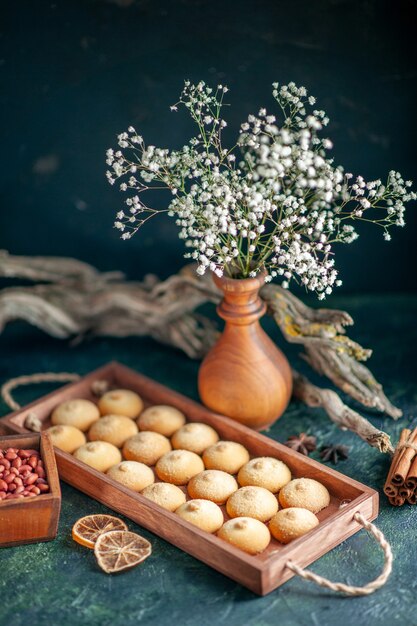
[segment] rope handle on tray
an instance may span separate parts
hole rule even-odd
[[[48,382],[73,382],[79,380],[80,376],[74,373],[55,373],[47,372],[45,373],[39,373],[30,375],[26,375],[11,379],[2,385],[1,390],[1,396],[5,403],[13,410],[17,410],[21,408],[21,405],[16,402],[11,394],[12,390],[24,385]]]
[[[299,576],[307,580],[314,582],[322,587],[351,596],[360,596],[369,595],[384,585],[391,574],[393,557],[391,547],[384,535],[375,525],[365,519],[363,515],[357,512],[353,517],[358,522],[373,536],[379,546],[381,547],[384,554],[384,564],[382,572],[376,579],[361,587],[352,586],[342,583],[336,583],[302,568],[291,561],[286,562],[286,566]]]

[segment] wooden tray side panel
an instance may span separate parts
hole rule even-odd
[[[41,437],[40,446],[41,456],[44,461],[44,465],[46,473],[46,477],[50,488],[51,506],[47,537],[51,539],[55,538],[58,530],[58,526],[61,507],[61,491],[57,466],[54,450],[50,436],[47,432],[42,432]]]

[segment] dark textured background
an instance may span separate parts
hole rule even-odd
[[[133,123],[151,144],[174,147],[181,145],[193,129],[184,114],[171,114],[168,106],[176,101],[184,78],[226,83],[230,86],[229,133],[233,134],[247,114],[264,105],[272,109],[271,81],[293,81],[307,86],[332,118],[328,134],[335,140],[334,158],[349,170],[367,177],[384,177],[390,168],[401,170],[407,178],[417,179],[415,146],[417,125],[415,112],[417,71],[415,38],[416,0],[380,1],[308,0],[112,0],[15,0],[0,6],[0,128],[3,156],[0,174],[0,246],[14,253],[72,255],[96,264],[103,269],[123,269],[134,279],[151,270],[166,276],[182,264],[182,243],[177,239],[175,225],[167,218],[156,221],[130,242],[121,242],[112,227],[115,211],[122,206],[124,196],[108,185],[104,177],[106,148],[115,144],[115,135]],[[362,228],[363,236],[354,245],[339,248],[337,258],[346,291],[408,291],[417,289],[415,238],[417,227],[417,206],[410,205],[406,229],[396,229],[391,243],[384,242],[378,228]]]

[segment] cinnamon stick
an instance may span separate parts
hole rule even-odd
[[[398,496],[402,497],[402,498],[406,499],[410,498],[414,491],[413,489],[409,489],[405,487],[405,484],[398,489]]]
[[[407,440],[411,432],[409,429],[403,429],[401,433],[400,438],[395,451],[384,487],[384,493],[389,497],[396,497],[399,488],[392,483],[392,479],[393,475],[396,470],[398,463],[399,459],[402,455],[403,449],[400,448]]]
[[[389,472],[384,487],[384,493],[386,494],[391,505],[396,506],[402,506],[406,501],[410,504],[417,504],[417,427],[412,432],[408,429],[403,429],[393,457]]]
[[[395,486],[390,483],[391,484],[386,484],[384,487],[384,492],[387,496],[388,498],[396,496],[398,492],[398,490]]]
[[[415,491],[407,498],[407,502],[410,504],[415,505],[417,502],[417,492]]]
[[[398,461],[394,469],[391,480],[392,484],[399,486],[403,485],[407,477],[412,461],[416,455],[416,451],[410,447],[403,447],[398,458]],[[417,428],[415,428],[405,441],[401,442],[401,438],[398,447],[407,443],[417,444]]]
[[[413,490],[414,491],[417,487],[417,455],[413,460],[410,467],[405,484],[406,487]]]

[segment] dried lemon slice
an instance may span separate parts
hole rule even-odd
[[[129,531],[114,530],[101,535],[97,540],[94,549],[95,556],[100,567],[107,573],[114,573],[129,569],[137,565],[144,560],[151,554],[152,550],[151,543],[139,535]]]
[[[93,549],[98,537],[107,532],[116,530],[123,531],[127,530],[126,524],[120,519],[113,516],[102,514],[98,514],[94,515],[90,515],[79,519],[74,525],[72,529],[72,537],[74,541],[86,547]]]

